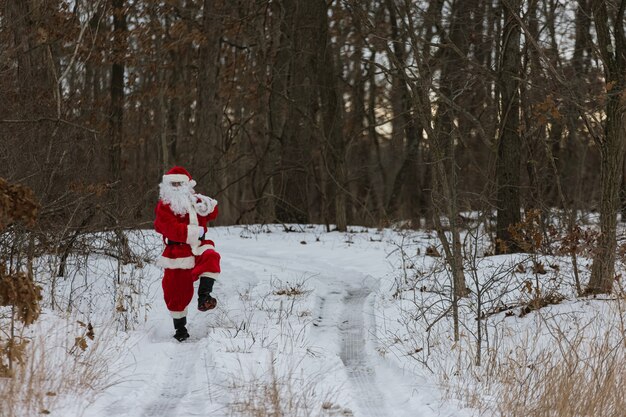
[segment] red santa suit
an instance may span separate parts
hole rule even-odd
[[[166,304],[173,318],[181,318],[187,316],[187,308],[194,295],[193,283],[201,276],[217,279],[220,273],[220,255],[215,250],[214,241],[207,239],[208,222],[214,220],[218,214],[217,201],[194,192],[195,182],[184,168],[174,167],[163,176],[160,199],[155,210],[156,217],[154,224],[155,230],[162,235],[166,246],[157,264],[165,269],[162,284]]]

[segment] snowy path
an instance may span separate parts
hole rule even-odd
[[[258,384],[274,372],[294,389],[289,398],[297,402],[314,392],[321,393],[305,414],[301,411],[293,416],[414,417],[440,416],[432,406],[432,397],[422,394],[415,376],[379,354],[374,334],[383,321],[377,322],[374,306],[381,277],[388,273],[385,251],[366,234],[361,240],[336,234],[327,235],[328,242],[319,241],[319,234],[260,234],[253,239],[242,239],[230,229],[222,229],[223,235],[217,237],[223,257],[224,278],[217,286],[218,309],[206,315],[191,308],[189,317],[191,340],[182,344],[173,342],[171,320],[161,303],[160,276],[155,274],[151,302],[153,306],[144,328],[134,333],[136,346],[128,348],[132,355],[123,383],[108,390],[84,417],[120,416],[129,417],[245,416],[246,401],[265,389],[250,385],[249,379]],[[306,290],[302,296],[293,298],[277,294],[275,285],[293,286],[302,285]],[[330,409],[321,408],[330,401]]]
[[[301,258],[292,259],[286,254],[270,257],[261,255],[255,256],[250,253],[233,255],[239,265],[251,265],[291,272],[298,274],[313,274],[328,289],[318,291],[318,312],[314,322],[318,330],[314,339],[337,339],[339,343],[336,349],[348,377],[349,385],[345,387],[350,390],[349,395],[357,407],[353,411],[355,417],[385,417],[398,416],[398,412],[389,406],[379,386],[385,383],[376,377],[376,365],[366,352],[367,336],[371,329],[366,328],[365,314],[372,314],[366,311],[365,301],[372,292],[371,286],[377,286],[376,280],[361,273],[341,269],[341,262],[330,263],[318,259],[303,263]],[[333,271],[333,275],[328,276],[327,271]]]
[[[364,301],[371,291],[365,288],[354,290],[350,290],[344,300],[343,312],[341,318],[340,330],[342,337],[341,352],[340,356],[342,361],[347,368],[350,380],[356,395],[356,402],[360,409],[359,416],[378,417],[383,417],[387,415],[384,410],[386,409],[384,396],[378,388],[376,378],[376,374],[373,364],[369,361],[365,352],[366,338],[366,331],[364,323]]]
[[[178,415],[176,412],[182,398],[187,394],[188,386],[186,382],[192,377],[195,369],[198,347],[198,343],[190,343],[182,346],[178,355],[174,356],[167,367],[164,379],[159,388],[158,393],[147,406],[143,410],[142,417],[157,417]]]
[[[368,277],[358,273],[343,271],[343,280],[330,277],[328,289],[318,296],[316,315],[314,323],[313,339],[332,341],[347,379],[341,389],[351,400],[351,413],[344,414],[356,417],[417,417],[434,415],[429,398],[423,398],[415,387],[415,376],[399,368],[395,364],[384,358],[375,350],[377,345],[372,335],[377,324],[373,307],[375,281]],[[333,349],[332,344],[324,347],[329,351]]]

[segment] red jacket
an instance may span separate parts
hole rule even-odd
[[[193,269],[195,265],[195,256],[200,256],[206,249],[214,249],[214,242],[206,238],[208,227],[208,222],[217,218],[218,212],[216,205],[211,212],[199,214],[192,208],[190,214],[178,215],[173,212],[168,204],[159,201],[156,207],[154,227],[157,232],[162,234],[165,242],[176,242],[180,244],[167,244],[161,256],[157,261],[157,265],[169,269]]]

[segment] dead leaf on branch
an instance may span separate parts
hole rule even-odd
[[[533,292],[533,286],[531,281],[527,280],[525,281],[524,282],[524,288],[523,288],[527,293],[532,294]]]
[[[89,338],[90,340],[94,340],[95,335],[94,330],[94,329],[91,323],[87,323],[87,324],[81,321],[77,321],[77,322],[79,325],[87,330],[85,334],[85,336]]]
[[[546,269],[545,271],[545,266],[540,262],[535,262],[534,261],[532,271],[533,269],[533,273],[542,275],[547,273]]]
[[[8,224],[18,221],[32,228],[35,223],[39,208],[39,205],[35,198],[33,191],[29,188],[18,184],[11,184],[2,178],[0,178],[0,231]]]
[[[88,346],[85,337],[81,336],[82,337],[76,337],[75,340],[75,344],[74,346],[79,348],[83,351],[85,351],[86,350]]]
[[[34,283],[34,282],[26,273],[20,273],[12,275],[7,274],[3,266],[0,266],[0,305],[5,306],[14,306],[18,320],[22,322],[26,325],[30,325],[39,317],[41,310],[39,302],[42,298],[41,292],[42,288]]]
[[[90,322],[87,327],[87,331],[86,335],[90,340],[94,340],[95,336],[94,330],[92,325]]]
[[[426,249],[426,253],[425,251],[426,256],[435,257],[441,257],[441,255],[435,246],[428,246]]]
[[[25,359],[26,348],[30,340],[24,339],[14,338],[8,340],[2,344],[0,344],[0,377],[13,377],[13,370],[8,365],[10,362],[23,364]],[[5,357],[9,361],[5,364]]]

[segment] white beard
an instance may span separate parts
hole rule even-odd
[[[174,214],[181,216],[188,214],[194,202],[194,198],[195,192],[192,184],[186,184],[176,187],[173,186],[169,183],[162,183],[159,185],[160,191],[160,198],[165,204],[169,205]]]

